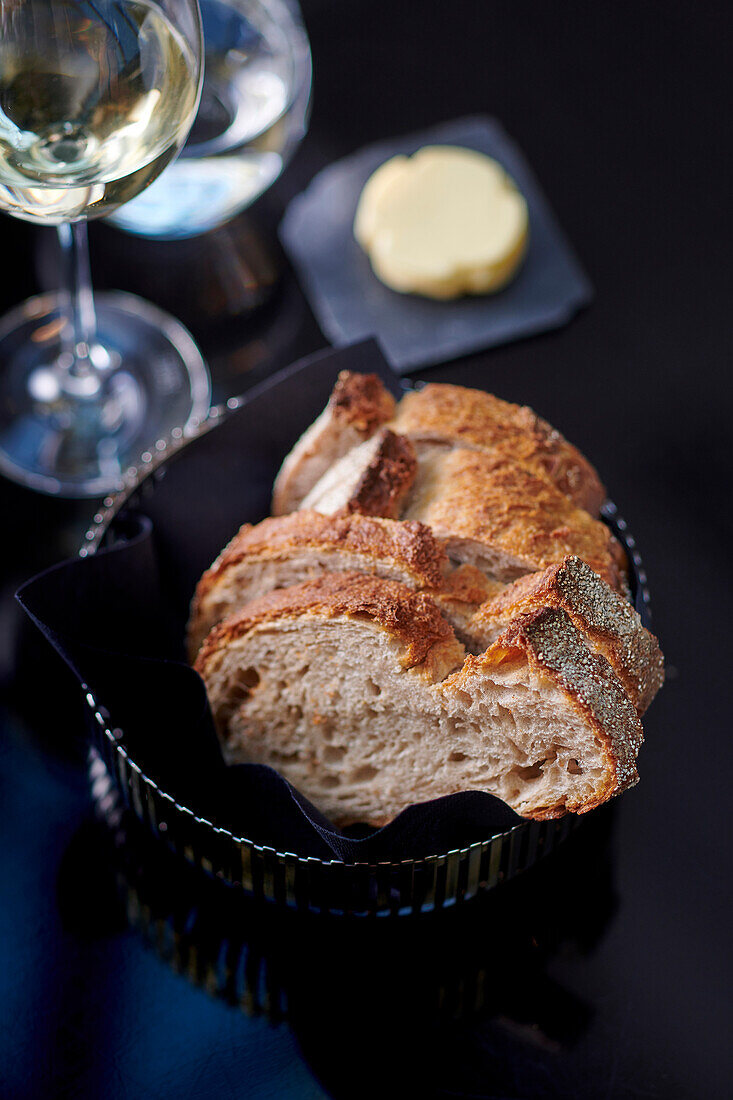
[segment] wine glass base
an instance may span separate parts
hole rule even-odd
[[[68,497],[99,497],[120,488],[126,469],[137,464],[142,454],[179,427],[186,433],[206,416],[210,402],[210,372],[191,336],[179,322],[147,302],[128,294],[116,292],[96,295],[97,337],[90,355],[96,369],[94,376],[69,377],[64,370],[66,311],[62,297],[44,294],[22,304],[0,321],[0,473],[38,491]]]

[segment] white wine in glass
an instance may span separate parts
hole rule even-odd
[[[95,303],[89,278],[86,219],[107,214],[146,188],[180,151],[195,116],[201,87],[202,28],[197,0],[0,0],[0,209],[26,221],[57,226],[67,269],[66,291],[30,300],[0,323],[0,470],[33,487],[66,495],[100,495],[120,485],[125,469],[158,440],[206,414],[210,393],[208,371],[190,336],[178,322],[129,294],[102,295]]]

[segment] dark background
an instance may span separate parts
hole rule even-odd
[[[731,585],[731,284],[730,3],[697,2],[305,0],[304,11],[315,60],[314,104],[311,131],[289,170],[250,218],[193,245],[144,247],[104,226],[91,227],[96,285],[133,288],[174,310],[190,326],[210,361],[218,401],[325,342],[285,264],[269,299],[253,314],[242,256],[256,257],[253,225],[266,229],[318,168],[370,141],[482,110],[498,117],[523,149],[596,288],[594,304],[565,329],[425,372],[427,378],[480,386],[533,406],[590,456],[636,536],[651,580],[654,622],[668,660],[668,683],[647,717],[640,785],[563,853],[477,905],[397,931],[299,925],[209,896],[133,835],[121,849],[92,815],[81,741],[81,710],[72,681],[21,627],[11,593],[32,572],[76,551],[95,505],[50,500],[0,480],[4,567],[0,610],[2,901],[0,908],[0,1092],[7,1097],[305,1097],[383,1095],[714,1098],[731,1095],[730,659]],[[53,233],[4,218],[0,223],[0,309],[53,283]],[[233,929],[247,945],[250,1018],[194,986]],[[264,251],[253,273],[270,282],[275,272]],[[174,910],[180,926],[168,941],[163,934]],[[202,920],[205,946],[191,947]],[[190,974],[175,974],[161,954]]]

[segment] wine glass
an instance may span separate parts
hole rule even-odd
[[[118,487],[128,466],[175,428],[183,428],[206,414],[210,396],[209,372],[190,335],[176,320],[127,293],[92,296],[85,221],[111,212],[146,188],[180,151],[195,116],[202,86],[202,31],[198,0],[0,0],[0,209],[26,221],[57,226],[65,270],[65,290],[29,300],[0,321],[0,471],[39,490],[70,496],[96,496]]]

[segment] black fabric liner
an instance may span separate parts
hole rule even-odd
[[[268,514],[272,481],[284,454],[325,405],[340,369],[377,372],[397,396],[403,391],[373,340],[349,348],[317,354],[274,376],[247,396],[242,407],[171,457],[122,509],[109,528],[105,546],[94,555],[64,562],[23,585],[17,598],[41,631],[109,715],[109,727],[123,730],[122,744],[139,767],[162,789],[196,813],[244,838],[294,854],[354,862],[413,859],[462,847],[508,830],[522,819],[496,797],[480,792],[466,792],[409,807],[383,829],[339,832],[307,800],[272,769],[258,765],[224,765],[202,681],[184,661],[183,640],[190,599],[199,576],[245,521],[256,522]]]

